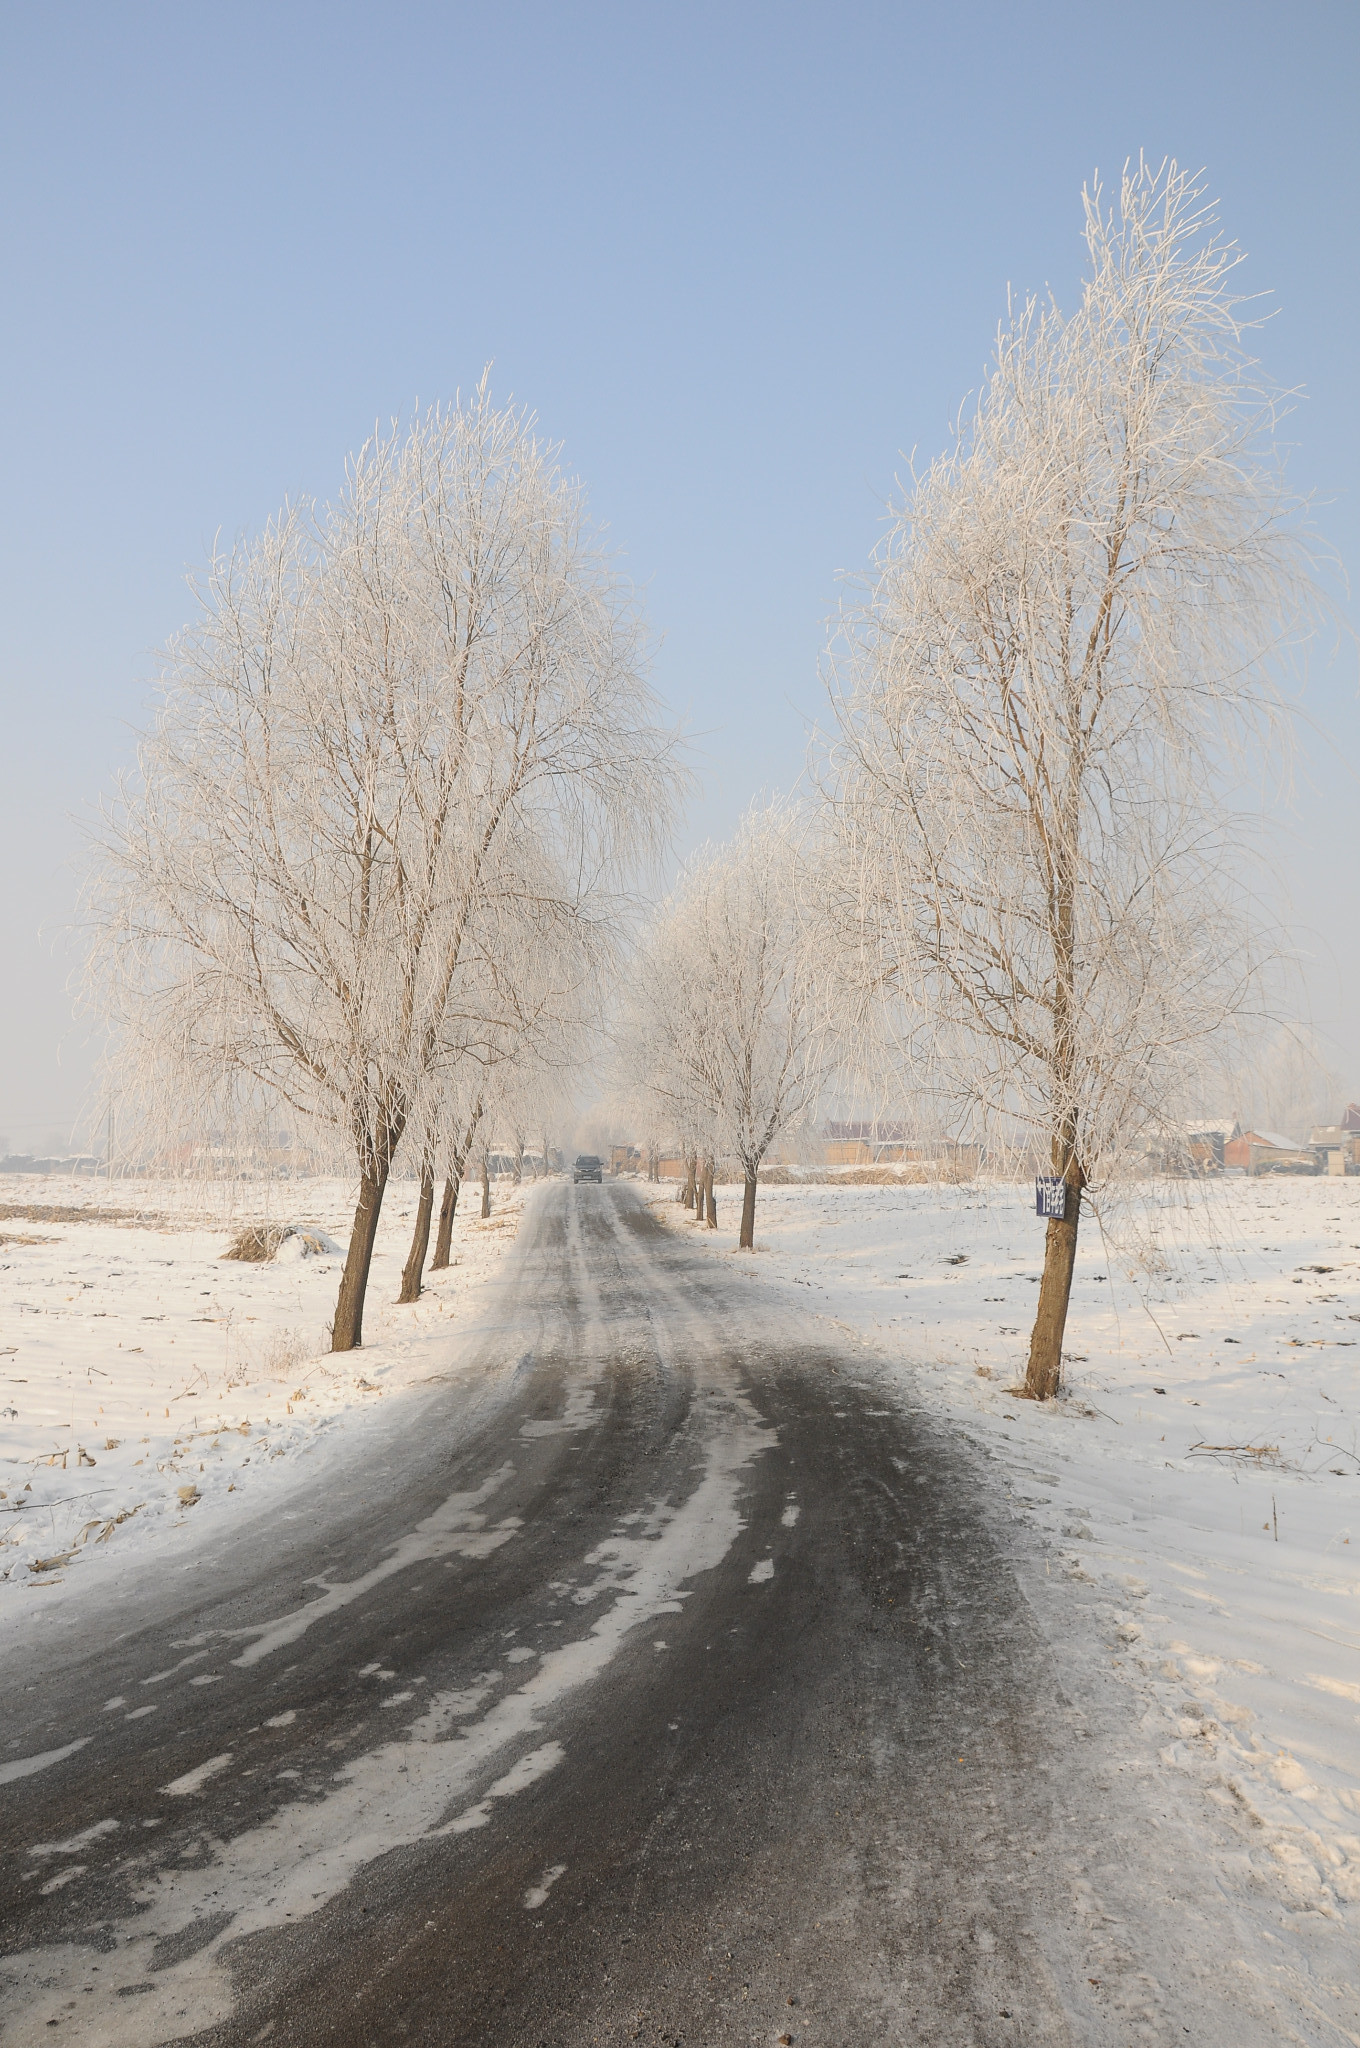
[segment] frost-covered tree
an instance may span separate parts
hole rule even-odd
[[[494,957],[485,959],[481,979],[471,978],[447,1013],[439,1049],[432,1059],[407,1127],[406,1148],[417,1165],[420,1184],[413,1235],[399,1298],[403,1304],[419,1300],[432,1220],[435,1182],[442,1166],[445,1180],[433,1268],[449,1264],[453,1218],[469,1149],[485,1118],[490,1130],[513,1125],[522,1159],[524,1130],[560,1106],[567,1074],[585,1060],[600,1026],[598,990],[613,953],[592,921],[560,917],[565,886],[542,861],[509,910]]]
[[[989,376],[951,451],[920,476],[890,529],[862,604],[847,609],[837,658],[836,727],[823,784],[841,902],[844,962],[921,1027],[916,1040],[974,1117],[1028,1128],[1064,1189],[1065,1214],[1050,1222],[1026,1383],[1036,1398],[1056,1393],[1083,1193],[1120,1146],[1182,1113],[1188,1071],[1209,1042],[1249,1001],[1256,966],[1243,889],[1244,814],[1235,801],[1250,743],[1276,728],[1278,667],[1309,621],[1309,578],[1272,448],[1276,406],[1246,350],[1235,250],[1220,237],[1196,181],[1171,164],[1127,172],[1113,211],[1097,187],[1084,196],[1089,273],[1076,311],[1026,302],[1001,332]]]
[[[453,1224],[462,1181],[485,1111],[484,1091],[478,1086],[469,1100],[465,1099],[456,1105],[456,1115],[450,1120],[448,1141],[443,1154],[445,1178],[437,1230],[435,1252],[431,1262],[432,1271],[447,1269],[450,1263]]]
[[[711,1223],[715,1218],[712,1177],[715,1154],[733,1157],[742,1166],[744,1189],[738,1244],[752,1249],[758,1169],[773,1142],[812,1109],[826,1068],[825,1035],[814,962],[800,910],[798,829],[792,812],[775,805],[750,814],[729,845],[705,848],[690,861],[673,896],[659,909],[633,968],[620,1034],[621,1064],[635,1091],[644,1090],[666,1106],[685,1153],[703,1162],[702,1187],[695,1192]]]
[[[523,951],[526,927],[547,954],[587,930],[598,949],[617,931],[617,895],[632,861],[665,833],[676,793],[670,738],[658,726],[639,615],[588,526],[583,498],[522,413],[496,408],[483,384],[468,403],[429,412],[361,450],[334,505],[288,507],[257,537],[216,558],[200,593],[199,619],[169,649],[155,720],[105,825],[89,897],[92,987],[110,1022],[122,1102],[133,1088],[165,1139],[222,1117],[288,1109],[304,1128],[330,1133],[358,1168],[358,1201],[332,1328],[337,1351],[359,1344],[368,1271],[387,1177],[432,1074],[448,1064],[451,1014],[463,1017]]]

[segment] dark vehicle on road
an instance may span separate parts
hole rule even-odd
[[[574,1163],[573,1183],[592,1182],[602,1185],[603,1167],[601,1159],[594,1155],[578,1155]]]

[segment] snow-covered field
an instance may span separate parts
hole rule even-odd
[[[1029,1186],[978,1183],[954,1188],[761,1187],[754,1256],[735,1254],[733,1229],[697,1230],[667,1196],[657,1212],[746,1271],[804,1292],[810,1315],[870,1346],[925,1405],[946,1413],[999,1464],[1014,1513],[1035,1525],[1052,1597],[1043,1600],[1045,1626],[1060,1632],[1069,1595],[1074,1621],[1061,1656],[1094,1658],[1133,1688],[1143,1735],[1166,1797],[1188,1776],[1217,1807],[1240,1854],[1219,1872],[1226,1890],[1262,1905],[1279,1941],[1321,1917],[1339,1933],[1360,1905],[1360,1179],[1234,1180],[1194,1191],[1173,1183],[1152,1191],[1137,1255],[1120,1256],[1087,1219],[1068,1324],[1067,1398],[1044,1407],[1013,1396],[1023,1373],[1044,1242]],[[1348,1948],[1351,1986],[1360,1978],[1360,1955]],[[738,1205],[730,1193],[721,1220],[735,1226]]]
[[[1354,1920],[1360,1900],[1360,1180],[1315,1179],[1154,1189],[1137,1256],[1119,1253],[1085,1227],[1068,1329],[1067,1398],[1044,1408],[1017,1398],[1044,1243],[1027,1186],[761,1188],[755,1257],[735,1254],[736,1200],[720,1194],[723,1229],[696,1230],[666,1192],[649,1191],[661,1216],[741,1276],[772,1282],[836,1343],[861,1346],[866,1365],[965,1432],[999,1475],[1040,1575],[1029,1586],[1064,1682],[1088,1701],[1115,1684],[1132,1704],[1122,1805],[1211,1837],[1214,1877],[1246,1931],[1241,1962],[1267,1994],[1273,1969],[1318,2016],[1316,2038],[1360,2041]],[[268,1265],[223,1259],[232,1228],[246,1219],[294,1223],[343,1243],[348,1190],[315,1180],[238,1191],[231,1223],[176,1185],[8,1179],[0,1193],[0,1617],[23,1627],[110,1579],[162,1568],[231,1518],[286,1505],[287,1489],[323,1472],[383,1401],[440,1373],[518,1224],[517,1195],[503,1183],[486,1225],[472,1196],[457,1223],[453,1265],[413,1308],[394,1305],[417,1190],[393,1184],[375,1256],[363,1352],[336,1358],[324,1348],[341,1259],[292,1239]]]
[[[469,1293],[514,1240],[521,1191],[498,1184],[491,1219],[480,1220],[480,1189],[467,1189],[455,1226],[452,1266],[428,1277],[420,1303],[396,1305],[418,1190],[410,1181],[390,1185],[373,1261],[362,1352],[335,1356],[326,1347],[343,1256],[352,1214],[350,1190],[340,1181],[275,1182],[235,1189],[230,1222],[204,1191],[173,1183],[7,1176],[0,1185],[0,1615],[41,1602],[48,1611],[115,1564],[159,1561],[245,1508],[261,1509],[317,1467],[372,1404],[440,1369]],[[303,1226],[267,1264],[222,1257],[237,1227],[256,1220]]]

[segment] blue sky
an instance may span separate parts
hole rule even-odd
[[[934,452],[983,367],[1008,284],[1073,300],[1081,264],[1079,188],[1139,152],[1206,166],[1227,226],[1250,254],[1247,282],[1279,303],[1261,348],[1273,375],[1309,394],[1292,422],[1294,482],[1318,493],[1317,525],[1347,565],[1357,562],[1356,200],[1360,11],[1352,0],[1114,5],[385,5],[61,5],[0,8],[5,491],[0,496],[0,671],[6,888],[0,914],[0,1137],[44,1145],[76,1114],[86,1075],[58,932],[71,915],[76,814],[129,755],[158,646],[188,614],[184,580],[221,532],[256,526],[291,492],[327,493],[374,421],[469,386],[491,361],[494,388],[535,408],[648,597],[663,695],[696,734],[704,783],[691,834],[726,832],[754,791],[793,780],[821,699],[816,665],[840,572],[863,565],[909,451]],[[1310,999],[1353,1089],[1360,1089],[1357,840],[1360,732],[1353,656],[1318,662],[1308,708],[1335,745],[1313,736],[1288,859],[1314,965]]]

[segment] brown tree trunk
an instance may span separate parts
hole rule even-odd
[[[1067,1168],[1066,1216],[1061,1220],[1052,1217],[1047,1224],[1044,1264],[1026,1374],[1026,1392],[1037,1401],[1055,1398],[1061,1385],[1062,1350],[1076,1251],[1083,1182],[1079,1164],[1073,1159]]]
[[[420,1190],[411,1247],[403,1273],[399,1304],[415,1303],[421,1295],[423,1269],[429,1241],[433,1204],[434,1183],[432,1162],[427,1159],[422,1166]]]
[[[714,1191],[714,1180],[715,1162],[710,1158],[705,1161],[703,1189],[701,1208],[706,1205],[706,1221],[709,1228],[717,1228],[717,1209]]]
[[[739,1249],[754,1250],[754,1222],[756,1201],[757,1179],[755,1173],[747,1172],[744,1184],[742,1210],[739,1238]]]
[[[1080,1066],[1076,1019],[1076,903],[1080,806],[1080,749],[1070,758],[1054,854],[1055,874],[1052,915],[1053,970],[1051,1080],[1058,1115],[1051,1138],[1051,1172],[1066,1184],[1065,1215],[1047,1222],[1044,1263],[1026,1373],[1026,1393],[1037,1401],[1056,1398],[1062,1382],[1062,1351],[1076,1251],[1084,1177],[1080,1148]]]
[[[482,1185],[481,1216],[484,1220],[492,1214],[489,1169],[489,1157],[485,1148],[481,1155],[481,1181]]]
[[[332,1352],[339,1352],[361,1347],[363,1311],[370,1266],[386,1183],[386,1171],[370,1170],[363,1175],[332,1327]]]
[[[686,1176],[682,1198],[683,1204],[687,1209],[694,1210],[696,1202],[696,1187],[697,1155],[689,1154],[686,1158]]]
[[[431,1263],[431,1270],[443,1270],[449,1267],[451,1255],[451,1239],[459,1192],[459,1177],[451,1175],[446,1181],[442,1199],[436,1238],[435,1254]]]

